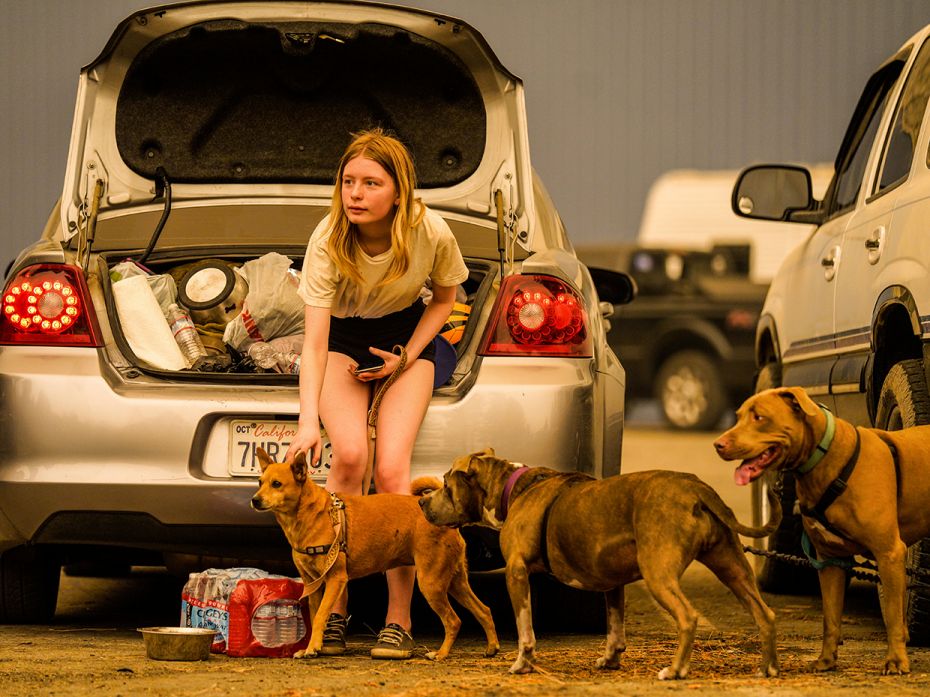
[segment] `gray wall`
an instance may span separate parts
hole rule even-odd
[[[582,244],[634,237],[649,184],[664,171],[676,168],[726,169],[762,160],[815,162],[831,161],[861,87],[873,68],[930,19],[930,1],[904,0],[395,0],[395,4],[421,7],[459,17],[480,30],[506,66],[525,81],[533,161],[559,207],[572,238]],[[144,0],[0,0],[0,272],[24,245],[36,239],[61,188],[79,68],[98,55],[116,23],[132,11],[157,3]]]

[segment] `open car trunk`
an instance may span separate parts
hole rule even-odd
[[[108,252],[99,254],[97,268],[106,301],[107,319],[121,360],[144,373],[174,378],[295,382],[299,371],[303,334],[304,304],[296,292],[303,260],[302,248],[226,247],[170,247],[155,252],[142,264],[137,263],[138,253]],[[465,259],[471,275],[458,287],[456,305],[438,340],[436,387],[459,382],[468,372],[474,358],[481,306],[490,301],[497,264],[479,259]],[[185,342],[195,331],[203,355],[186,353]],[[190,320],[192,327],[187,329],[175,314],[178,310]],[[428,300],[429,288],[425,285],[421,297]]]

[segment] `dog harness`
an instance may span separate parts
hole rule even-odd
[[[860,450],[860,437],[858,429],[855,429],[856,439],[853,451],[840,473],[829,485],[817,503],[811,508],[802,507],[801,511],[802,515],[815,518],[826,528],[841,537],[845,537],[829,523],[825,516],[825,511],[847,488],[848,480],[856,466]]]
[[[307,546],[302,548],[292,547],[298,553],[310,556],[326,554],[327,556],[324,562],[325,566],[319,577],[309,584],[305,584],[304,595],[312,593],[319,588],[341,552],[345,552],[347,548],[346,541],[346,529],[345,502],[339,498],[336,494],[331,492],[330,495],[332,503],[329,512],[334,532],[335,538],[333,542],[325,545]]]

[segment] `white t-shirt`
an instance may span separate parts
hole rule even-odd
[[[362,284],[356,283],[339,272],[328,251],[329,216],[324,217],[311,235],[304,260],[298,292],[305,304],[313,307],[330,308],[333,317],[380,317],[410,307],[419,296],[426,279],[430,278],[435,285],[454,286],[466,281],[469,273],[452,232],[441,216],[427,208],[421,223],[409,231],[410,266],[403,277],[385,285],[377,285],[386,274],[393,256],[392,249],[371,258],[361,250],[358,261]]]

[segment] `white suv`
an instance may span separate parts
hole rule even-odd
[[[801,386],[840,416],[859,425],[893,429],[930,422],[930,398],[927,369],[930,363],[930,120],[925,117],[930,89],[930,25],[912,37],[871,76],[864,89],[835,160],[835,173],[822,201],[812,199],[809,172],[800,167],[764,165],[747,168],[738,178],[731,201],[735,213],[751,218],[816,224],[814,231],[788,257],[773,280],[757,327],[756,356],[760,371],[756,389],[777,385]],[[908,594],[908,622],[912,640],[930,640],[930,586],[913,583]],[[781,563],[766,561],[759,580],[769,590],[789,590],[799,578]],[[779,551],[791,551],[798,545],[799,517],[789,515],[768,546]],[[908,567],[930,570],[930,541],[924,540],[908,550]],[[755,491],[756,514],[763,520],[765,496]],[[785,503],[794,506],[793,485],[784,486]]]

